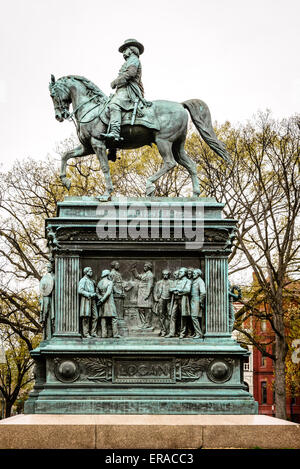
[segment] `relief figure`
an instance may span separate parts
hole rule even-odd
[[[54,277],[53,267],[50,262],[47,266],[47,272],[42,278],[40,282],[40,291],[41,295],[40,302],[40,322],[43,327],[43,339],[46,340],[51,338],[53,334],[54,328],[54,320],[55,318],[53,292],[54,290]]]
[[[97,330],[98,314],[96,302],[97,296],[95,282],[92,278],[93,272],[90,266],[83,269],[84,277],[79,281],[78,288],[78,293],[80,296],[80,317],[81,321],[82,333],[83,338],[96,337],[97,335]]]
[[[206,290],[204,281],[201,277],[202,273],[201,269],[194,269],[193,275],[193,279],[191,289],[191,298],[190,303],[191,319],[194,332],[193,338],[202,338],[203,334],[200,324],[203,319],[204,307],[204,303],[206,295]],[[180,333],[185,334],[186,330],[184,328]]]
[[[235,285],[231,285],[229,281],[228,283],[228,287],[229,305],[229,331],[232,332],[235,318],[235,312],[233,302],[236,301],[240,300],[242,296],[240,287]],[[237,293],[234,292],[236,291]]]
[[[111,322],[112,328],[112,334],[114,338],[120,338],[118,331],[117,313],[113,293],[113,282],[110,278],[110,270],[103,270],[101,275],[101,279],[98,284],[97,288],[99,311],[99,315],[101,322],[101,338],[108,338],[108,322]]]
[[[181,267],[178,272],[177,276],[178,278],[174,286],[170,289],[172,296],[170,311],[171,310],[169,335],[168,333],[165,337],[175,337],[177,334],[176,327],[177,319],[180,318],[181,320],[181,332],[185,322],[185,317],[190,315],[190,310],[189,293],[190,295],[192,281],[187,278],[187,268]]]
[[[135,263],[131,269],[134,276],[138,281],[138,289],[137,306],[141,323],[141,328],[146,329],[152,328],[153,302],[153,289],[154,279],[152,271],[152,265],[149,261],[144,264],[144,273],[140,274],[137,271]]]
[[[115,260],[111,263],[111,268],[109,277],[112,281],[113,283],[113,296],[117,312],[118,318],[120,319],[124,319],[124,300],[125,296],[124,289],[124,284],[121,273],[119,272],[120,266],[119,262]]]
[[[170,290],[173,285],[173,281],[169,278],[171,274],[169,270],[162,270],[162,279],[155,284],[154,291],[155,310],[159,320],[160,329],[159,336],[166,336],[169,330],[169,317],[171,297],[171,292]]]

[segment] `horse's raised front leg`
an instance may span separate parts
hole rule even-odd
[[[106,147],[104,143],[96,138],[91,138],[91,144],[96,154],[100,164],[101,169],[104,175],[105,181],[106,189],[103,195],[96,197],[101,201],[106,201],[111,200],[111,194],[114,190],[110,174],[108,159],[106,151]]]
[[[154,182],[158,180],[162,176],[171,170],[177,165],[172,154],[172,143],[167,140],[157,139],[155,143],[156,143],[159,152],[163,159],[163,164],[159,171],[152,176],[148,178],[146,186],[146,196],[152,196],[155,191],[155,187]]]
[[[61,167],[60,178],[62,182],[63,185],[69,190],[71,186],[71,180],[66,177],[66,173],[67,161],[72,158],[75,158],[85,156],[91,154],[91,153],[90,149],[88,149],[81,144],[80,145],[71,150],[64,153],[61,159]]]

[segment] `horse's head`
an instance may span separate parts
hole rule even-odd
[[[66,86],[64,78],[62,78],[56,81],[54,75],[51,75],[51,81],[49,85],[50,95],[53,101],[55,113],[55,117],[60,123],[69,116],[69,108],[71,101],[70,92],[69,87]]]

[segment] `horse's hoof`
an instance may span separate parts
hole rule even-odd
[[[69,190],[71,186],[71,182],[70,179],[69,179],[65,177],[61,177],[61,179],[63,186],[67,188],[67,190]]]
[[[146,187],[146,196],[148,197],[153,195],[156,189],[155,185],[151,185],[151,186]]]
[[[95,197],[98,199],[96,200],[99,200],[101,202],[106,202],[111,200],[111,194],[104,194],[100,196]]]

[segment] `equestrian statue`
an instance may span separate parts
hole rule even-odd
[[[213,129],[209,108],[204,102],[198,99],[187,100],[182,103],[162,100],[158,100],[151,102],[145,100],[143,84],[141,79],[142,71],[140,60],[140,56],[144,51],[143,45],[134,39],[127,39],[119,49],[125,60],[116,79],[110,85],[116,92],[108,97],[91,81],[81,76],[71,75],[56,80],[52,74],[49,88],[55,111],[55,118],[61,122],[65,119],[71,119],[75,122],[80,145],[62,156],[60,177],[63,184],[68,190],[72,183],[66,176],[67,161],[71,158],[81,157],[95,153],[99,161],[101,169],[104,175],[106,189],[104,194],[98,197],[102,201],[110,200],[113,189],[108,160],[115,161],[117,149],[135,149],[143,146],[156,144],[163,161],[161,168],[147,180],[146,189],[146,196],[154,195],[156,187],[154,183],[163,175],[174,168],[177,163],[186,168],[191,177],[193,189],[193,196],[200,196],[200,189],[197,173],[196,165],[187,154],[184,149],[188,125],[188,112],[200,135],[213,151],[230,164],[231,160],[223,142],[218,140]],[[72,112],[68,111],[72,103]]]

